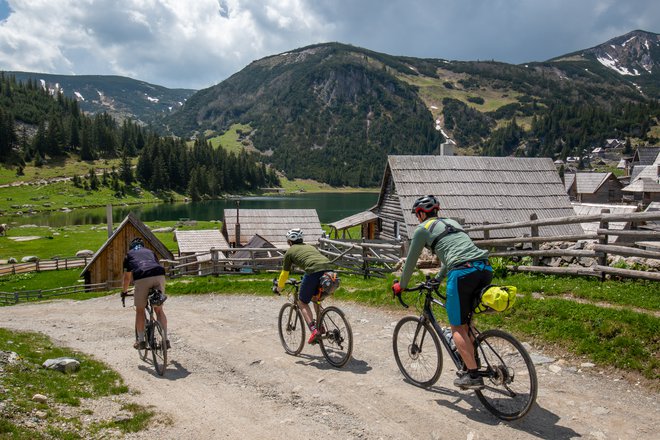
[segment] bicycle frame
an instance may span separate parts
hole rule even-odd
[[[415,288],[405,289],[405,291],[424,291],[425,298],[420,319],[421,323],[429,322],[432,326],[445,348],[457,369],[460,370],[464,368],[464,364],[457,349],[452,350],[450,343],[447,339],[442,328],[432,312],[432,304],[436,304],[443,308],[446,308],[445,303],[433,297],[433,292],[441,299],[446,301],[446,296],[441,294],[438,289],[439,283],[432,281],[427,274],[426,282],[420,284]],[[470,320],[468,323],[469,331],[476,342],[479,332]],[[406,308],[409,306],[403,301],[400,295],[398,297],[400,303]],[[419,330],[424,327],[420,326],[416,329],[415,340],[417,340]],[[489,375],[483,372],[478,373],[486,377]],[[423,345],[423,339],[420,345]]]

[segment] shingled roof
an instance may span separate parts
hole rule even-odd
[[[313,245],[322,236],[323,232],[316,209],[239,209],[240,239],[241,245],[245,245],[254,235],[258,234],[263,238],[277,247],[286,246],[286,231],[295,228],[301,228],[304,233],[304,241]],[[230,243],[236,242],[235,226],[237,221],[237,209],[224,209],[223,231]]]
[[[211,229],[209,230],[186,230],[188,231],[179,230],[175,231],[175,235],[179,250],[180,255],[209,252],[211,248],[221,249],[230,248],[227,242],[219,229]]]
[[[503,223],[527,221],[534,212],[539,219],[575,216],[563,184],[551,159],[547,158],[476,157],[460,156],[402,156],[394,155],[389,157],[383,182],[388,182],[388,172],[392,176],[410,238],[418,222],[410,211],[415,199],[422,195],[432,194],[439,198],[442,216],[463,220],[466,226],[476,226],[485,223]],[[542,235],[560,235],[583,234],[581,227],[576,225],[542,226],[538,232]],[[379,202],[380,206],[386,191],[382,184]],[[523,232],[510,230],[505,235]],[[495,233],[490,236],[500,235]]]

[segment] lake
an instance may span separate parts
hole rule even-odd
[[[367,209],[375,205],[378,198],[378,193],[356,192],[334,193],[305,193],[293,195],[249,197],[226,200],[214,200],[192,203],[169,203],[123,206],[113,206],[113,222],[116,224],[124,219],[129,212],[133,212],[141,221],[167,221],[185,219],[205,221],[223,219],[223,210],[229,208],[236,208],[236,200],[240,200],[240,209],[316,209],[321,223],[330,223]],[[31,224],[52,227],[106,223],[106,207],[74,210],[70,212],[48,212],[3,219],[6,223]]]

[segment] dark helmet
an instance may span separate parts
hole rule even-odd
[[[140,247],[144,247],[144,242],[142,238],[138,237],[136,237],[130,242],[129,247],[130,250],[136,249]]]
[[[439,202],[435,196],[431,195],[426,195],[428,196],[423,196],[417,199],[414,203],[412,209],[412,213],[417,213],[421,211],[427,213],[439,210]]]

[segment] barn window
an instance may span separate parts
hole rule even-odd
[[[395,221],[393,226],[394,230],[394,235],[395,239],[399,240],[401,239],[400,232],[400,225],[398,221]]]

